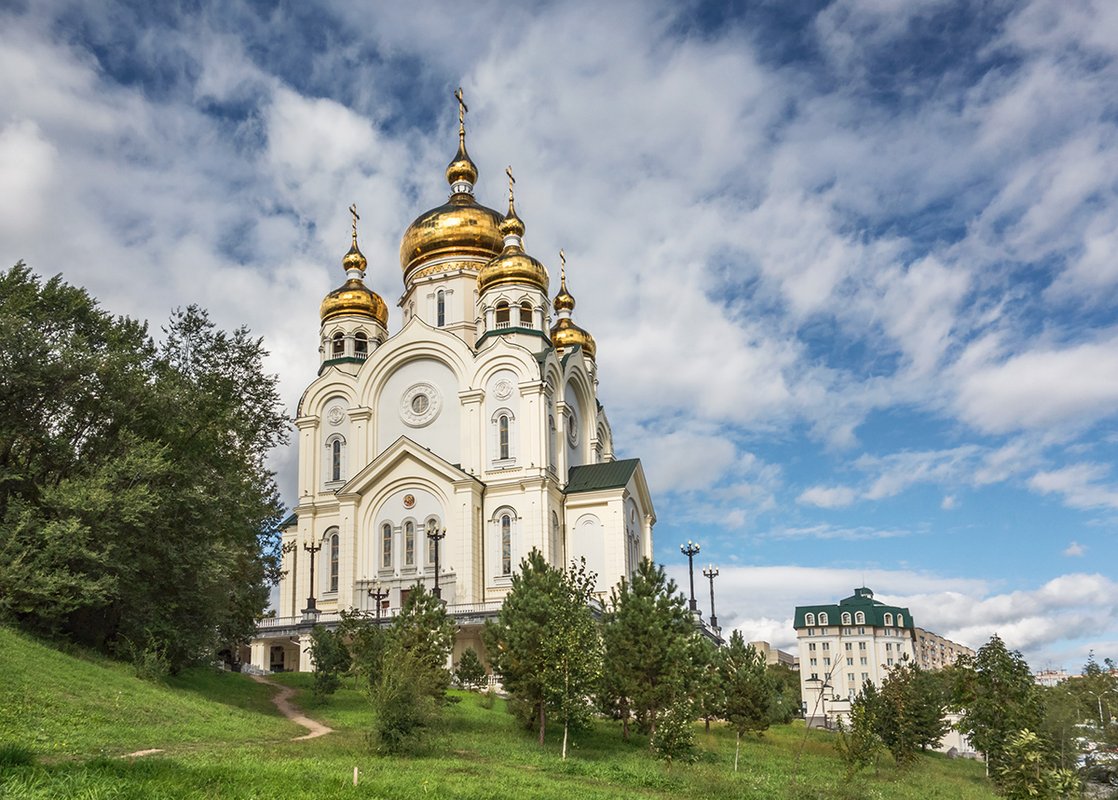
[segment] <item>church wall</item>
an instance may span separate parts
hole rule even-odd
[[[461,416],[458,397],[459,382],[452,370],[443,363],[431,358],[419,358],[402,364],[387,377],[377,396],[378,413],[376,417],[377,442],[374,449],[378,452],[389,446],[401,436],[405,436],[438,454],[450,463],[461,463],[460,446],[460,432]],[[413,405],[422,394],[429,405],[418,413]],[[437,402],[438,408],[434,413],[430,410]]]

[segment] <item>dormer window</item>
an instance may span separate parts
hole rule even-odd
[[[815,623],[815,617],[814,613],[806,613],[805,616],[805,625],[809,626],[813,626]]]
[[[843,625],[851,625],[851,614],[848,612],[843,612],[841,616],[841,621]]]
[[[826,626],[828,623],[828,614],[825,612],[820,612],[818,616],[818,621],[820,626]]]
[[[857,611],[855,614],[855,623],[859,625],[865,625],[865,614],[861,611]]]
[[[893,626],[893,615],[890,613],[884,613],[884,626]]]

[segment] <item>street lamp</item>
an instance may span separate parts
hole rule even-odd
[[[441,533],[437,528],[433,520],[429,522],[426,534],[427,538],[434,543],[434,565],[435,569],[434,586],[434,594],[436,598],[441,599],[441,592],[439,584],[439,575],[440,571],[439,564],[440,544],[442,539],[446,538],[446,530],[442,528]]]
[[[680,545],[680,551],[688,557],[689,565],[690,593],[690,611],[693,613],[698,613],[695,597],[693,566],[693,559],[700,551],[700,545],[689,540],[686,545]]]
[[[702,574],[709,579],[711,604],[710,624],[712,629],[718,629],[717,618],[715,612],[714,587],[714,578],[719,575],[719,570],[708,564],[708,568],[703,570]]]
[[[1101,730],[1105,731],[1106,725],[1103,714],[1102,696],[1107,693],[1105,691],[1101,694],[1090,690],[1085,690],[1087,694],[1094,696],[1096,698],[1098,705],[1099,721]]]
[[[375,616],[378,626],[381,618],[382,602],[389,594],[388,590],[382,588],[379,582],[374,582],[373,587],[368,590],[368,596],[374,600],[375,606]]]
[[[323,547],[322,543],[313,541],[303,545],[305,551],[310,554],[310,594],[307,601],[307,607],[303,610],[304,615],[314,615],[318,613],[316,606],[315,589],[315,556]]]

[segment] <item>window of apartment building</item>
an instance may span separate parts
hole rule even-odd
[[[892,651],[893,646],[891,642],[890,643],[886,643],[885,648],[887,652]]]
[[[843,625],[851,625],[851,614],[848,612],[843,612],[841,616],[841,621]]]
[[[810,652],[814,652],[816,649],[816,643],[812,642],[808,644],[808,648]]]
[[[862,651],[866,650],[866,642],[863,641],[858,643],[858,648],[861,652]]]
[[[844,646],[844,650],[851,651],[853,648],[853,643],[849,642],[846,642]]]
[[[847,673],[847,680],[849,685],[853,686],[855,678],[855,673]],[[850,690],[853,692],[853,689]]]
[[[855,624],[860,625],[865,625],[865,615],[863,611],[858,611],[855,615]]]
[[[812,613],[806,613],[805,616],[805,624],[812,627],[815,623],[815,615]]]
[[[868,660],[867,657],[861,657],[860,660],[860,664],[864,666],[868,664]]]
[[[845,635],[852,635],[853,633],[853,629],[851,628],[843,628],[842,630],[842,634]]]
[[[893,615],[890,613],[884,613],[884,626],[893,626]]]
[[[810,658],[810,666],[817,666],[817,658],[812,657],[814,658]]]
[[[890,656],[887,660],[887,666],[892,666],[894,663],[894,659]]]
[[[846,660],[847,667],[848,666],[853,666],[853,658],[849,657]]]
[[[864,683],[869,680],[869,676],[867,672],[862,672],[861,674],[863,683]]]
[[[858,630],[858,634],[861,635],[865,635],[865,631],[866,632],[864,627],[859,627]]]
[[[828,624],[828,614],[825,612],[820,612],[818,615],[818,622],[820,626],[824,626]]]
[[[810,680],[818,680],[818,673],[812,671],[811,675]]]
[[[824,666],[830,666],[831,664],[831,659],[828,657],[824,657],[823,662],[824,662]]]
[[[822,645],[822,650],[827,651],[829,651],[829,642],[823,642]]]

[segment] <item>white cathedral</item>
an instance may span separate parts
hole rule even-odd
[[[615,460],[611,429],[597,395],[598,375],[594,337],[571,320],[575,304],[562,270],[558,294],[550,301],[548,270],[523,249],[525,226],[515,211],[511,174],[507,215],[479,204],[473,194],[478,172],[465,146],[464,105],[459,94],[459,149],[445,172],[451,190],[447,202],[418,216],[404,233],[400,250],[403,285],[401,330],[389,336],[387,303],[364,283],[367,262],[358,247],[355,209],[352,246],[342,261],[346,281],[321,302],[320,368],[298,403],[298,504],[281,528],[283,562],[276,615],[262,620],[248,652],[253,669],[265,670],[311,669],[307,648],[312,625],[335,623],[341,610],[355,609],[389,620],[417,582],[438,591],[458,626],[454,658],[468,646],[484,655],[479,626],[496,615],[521,560],[535,547],[557,568],[584,557],[603,596],[644,557],[651,557],[654,508],[639,460]]]

